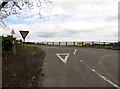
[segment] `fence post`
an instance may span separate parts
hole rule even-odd
[[[54,43],[53,41],[53,45],[54,47]]]
[[[67,47],[67,43],[66,41],[66,45]]]
[[[92,40],[92,45],[94,45],[94,42]]]
[[[59,45],[60,47],[60,43],[59,41]]]
[[[82,45],[83,47],[84,43],[82,40]]]
[[[103,42],[103,45],[105,45],[105,42]]]
[[[75,46],[75,42],[73,42],[73,46]]]

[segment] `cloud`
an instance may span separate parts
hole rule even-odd
[[[26,9],[20,17],[21,18],[14,18],[14,16],[10,18],[9,19],[8,17],[9,21],[9,27],[15,29],[17,38],[21,38],[20,33],[19,35],[19,30],[29,30],[30,32],[26,40],[31,41],[68,41],[66,40],[71,41],[93,40],[100,41],[98,40],[105,41],[117,41],[118,35],[117,17],[118,15],[117,8],[118,1],[116,0],[103,0],[105,1],[97,0],[91,0],[93,1],[87,0],[62,0],[51,0],[53,3],[50,5],[45,5],[44,3],[45,8],[41,10],[42,18],[38,15],[38,10],[36,9],[32,10],[27,13],[25,12],[27,11]],[[13,21],[11,25],[10,23],[11,21]],[[33,7],[36,8],[38,7]]]

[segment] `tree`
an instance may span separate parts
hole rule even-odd
[[[6,27],[8,26],[4,23],[4,21],[3,20],[9,16],[11,15],[15,15],[19,13],[19,12],[25,8],[22,7],[25,7],[29,9],[34,9],[32,8],[34,3],[35,5],[36,3],[37,8],[38,6],[39,13],[37,13],[41,16],[40,10],[41,10],[42,7],[43,9],[42,4],[43,2],[48,3],[53,3],[51,1],[47,0],[2,0],[0,3],[0,26],[2,26],[5,30],[5,28],[10,29]]]

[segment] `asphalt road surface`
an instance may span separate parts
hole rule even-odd
[[[119,89],[118,82],[118,51],[114,50],[102,49],[89,48],[73,47],[68,47],[50,46],[36,46],[43,49],[46,51],[46,56],[44,61],[43,70],[45,74],[45,77],[43,82],[43,86],[46,87],[114,87]]]

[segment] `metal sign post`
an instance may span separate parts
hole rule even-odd
[[[23,44],[23,48],[24,48],[25,40],[26,39],[22,39],[24,40]]]
[[[15,55],[16,51],[16,38],[14,38],[14,35],[15,33],[13,29],[12,30],[10,33],[11,33],[13,38],[12,42],[13,46],[12,45],[12,50]]]
[[[29,31],[19,31],[22,36],[23,40],[24,40],[23,47],[24,49],[25,39],[27,35],[28,35]]]

